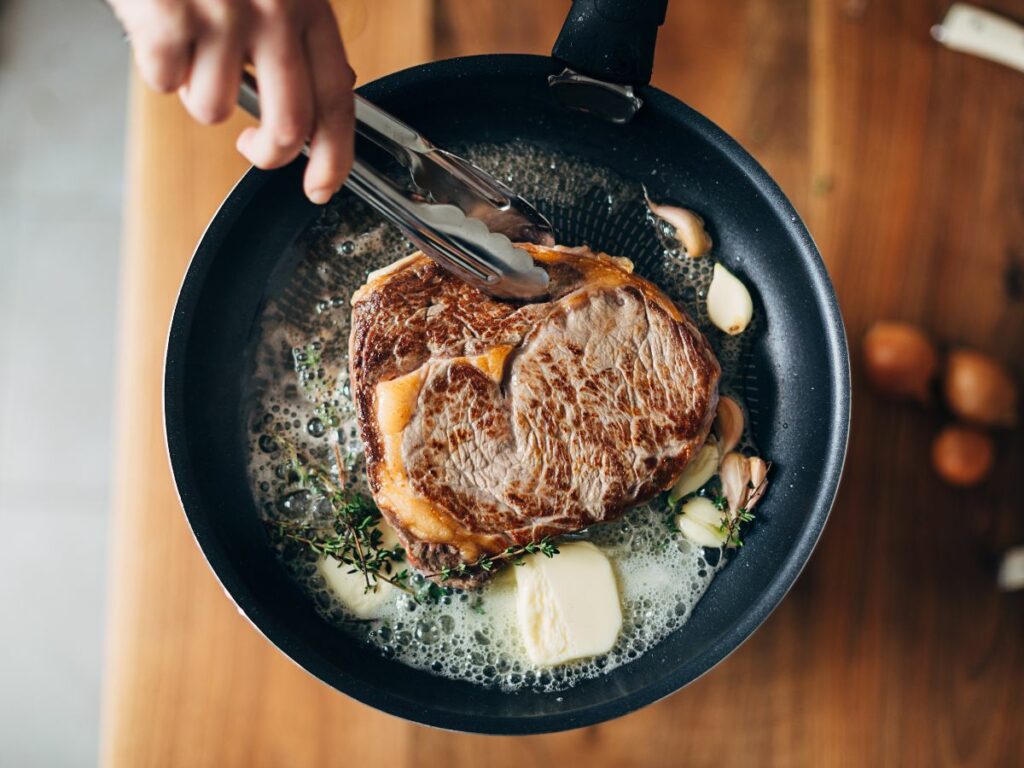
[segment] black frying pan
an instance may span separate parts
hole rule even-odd
[[[274,557],[256,509],[247,475],[242,392],[256,322],[270,290],[271,272],[319,212],[302,197],[301,161],[275,172],[249,171],[229,195],[200,242],[181,289],[168,342],[165,381],[166,431],[175,480],[195,537],[224,588],[259,630],[293,660],[331,686],[378,709],[422,723],[470,732],[535,733],[589,725],[627,713],[680,689],[723,659],[753,632],[782,599],[807,560],[823,528],[839,483],[848,433],[850,386],[845,334],[833,291],[817,250],[796,212],[766,172],[728,135],[680,101],[648,85],[655,33],[665,1],[578,0],[554,51],[561,59],[530,56],[484,56],[445,61],[406,70],[362,87],[360,93],[424,133],[440,146],[521,141],[610,168],[626,179],[645,182],[655,198],[679,200],[708,215],[716,242],[715,255],[752,285],[761,326],[742,375],[745,392],[758,403],[750,422],[761,453],[774,461],[771,486],[743,548],[713,582],[687,624],[632,663],[555,695],[528,692],[511,694],[438,677],[392,662],[323,621]],[[658,278],[644,230],[594,213],[592,199],[549,201],[535,200],[566,244],[585,243],[636,259],[638,271]],[[554,98],[547,79],[566,67],[609,82],[634,85],[644,105],[626,125],[566,108]],[[621,97],[598,86],[570,87],[569,99],[604,113],[622,110]]]

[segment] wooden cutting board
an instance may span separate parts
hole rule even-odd
[[[1000,436],[996,476],[978,491],[952,491],[936,483],[927,466],[927,444],[944,419],[942,413],[881,403],[864,388],[857,343],[869,323],[881,316],[922,322],[946,342],[976,344],[1024,372],[1024,79],[1019,73],[941,49],[927,35],[947,4],[915,0],[894,3],[859,0],[677,0],[660,35],[654,82],[699,109],[736,136],[781,182],[817,239],[837,287],[853,348],[855,395],[854,426],[843,489],[820,546],[792,593],[756,635],[720,666],[681,693],[618,721],[566,734],[524,738],[474,737],[435,731],[379,714],[329,689],[284,658],[241,617],[213,578],[185,525],[167,466],[161,419],[161,373],[165,336],[177,288],[195,242],[245,165],[232,146],[243,117],[212,130],[193,125],[176,102],[131,85],[120,343],[118,442],[101,762],[115,766],[361,766],[704,765],[1020,765],[1024,758],[1024,597],[994,592],[994,566],[1001,549],[1024,542],[1024,514],[1018,480],[1024,461],[1022,432]],[[337,3],[351,57],[362,83],[406,66],[448,56],[503,51],[548,52],[568,4],[548,0],[348,0]],[[1024,1],[1000,0],[995,9],[1024,20]]]

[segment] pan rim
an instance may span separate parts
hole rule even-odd
[[[770,581],[751,601],[751,608],[709,644],[704,652],[689,659],[656,683],[620,697],[564,713],[513,717],[463,713],[416,704],[379,686],[369,686],[348,677],[310,645],[297,639],[285,624],[263,609],[260,601],[231,566],[202,508],[201,494],[193,476],[185,436],[183,406],[184,373],[182,367],[204,276],[241,214],[274,173],[250,169],[229,192],[197,244],[178,293],[165,352],[163,399],[165,436],[176,492],[190,529],[216,579],[247,620],[298,667],[325,684],[382,712],[422,724],[459,732],[512,735],[549,733],[591,725],[621,716],[671,695],[715,668],[750,637],[782,601],[806,565],[822,533],[837,494],[847,451],[851,408],[850,364],[846,335],[838,300],[815,242],[785,194],[749,152],[714,123],[669,94],[649,85],[640,90],[648,108],[680,116],[704,139],[728,151],[730,158],[780,215],[809,276],[823,321],[834,394],[828,426],[830,433],[828,455],[804,526]],[[502,54],[455,58],[416,66],[387,76],[357,89],[369,99],[385,97],[390,91],[445,78],[487,74],[499,76],[542,76],[561,67],[550,57],[520,54]]]

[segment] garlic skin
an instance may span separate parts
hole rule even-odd
[[[730,514],[734,515],[740,508],[745,508],[751,482],[751,468],[747,456],[734,452],[727,454],[724,458],[719,472],[722,489],[722,493],[726,498]]]
[[[749,492],[746,502],[746,508],[748,512],[755,507],[763,495],[767,488],[767,475],[769,467],[767,463],[759,457],[750,457],[748,460],[750,472],[750,484],[752,487]]]
[[[710,547],[722,547],[725,543],[727,533],[723,529],[724,513],[717,508],[711,500],[697,496],[683,504],[680,513],[676,517],[676,525],[680,532],[690,541],[699,546]]]
[[[719,450],[722,458],[733,450],[738,444],[741,438],[744,427],[744,415],[741,407],[734,399],[722,395],[719,400],[714,425],[714,431],[718,438]]]
[[[708,441],[698,452],[685,467],[682,473],[669,493],[668,500],[672,504],[702,488],[717,472],[720,458],[719,449],[713,441]]]
[[[724,458],[720,471],[720,479],[723,493],[727,502],[727,519],[732,522],[742,515],[751,513],[764,494],[767,488],[767,477],[769,466],[764,460],[758,457],[749,457],[733,452]],[[735,546],[735,540],[729,542],[729,546]]]
[[[752,319],[753,311],[753,303],[749,292],[742,282],[719,263],[715,263],[713,277],[707,294],[706,305],[709,318],[714,325],[729,335],[738,335],[746,329]]]

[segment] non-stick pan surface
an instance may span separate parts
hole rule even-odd
[[[469,142],[527,142],[609,167],[627,179],[642,181],[659,196],[684,202],[709,215],[719,259],[748,279],[762,323],[745,374],[758,399],[753,437],[774,464],[771,487],[742,549],[712,583],[687,624],[634,662],[555,695],[528,692],[512,694],[434,676],[387,660],[325,622],[275,559],[261,524],[248,483],[242,398],[246,357],[274,266],[318,213],[302,196],[299,164],[272,173],[250,171],[228,197],[198,247],[182,287],[172,324],[166,360],[165,403],[167,436],[176,484],[195,537],[227,592],[260,631],[301,666],[330,685],[376,708],[419,722],[457,730],[496,733],[532,733],[579,727],[616,717],[672,693],[707,671],[745,640],[781,600],[807,560],[824,525],[837,488],[845,453],[849,414],[849,374],[845,336],[834,294],[815,246],[791,205],[763,169],[715,125],[673,98],[653,88],[643,88],[644,107],[628,126],[559,108],[550,95],[546,77],[561,68],[548,58],[529,56],[488,56],[442,62],[397,73],[362,88],[361,93],[445,146]],[[554,212],[556,228],[573,230],[572,211]]]

